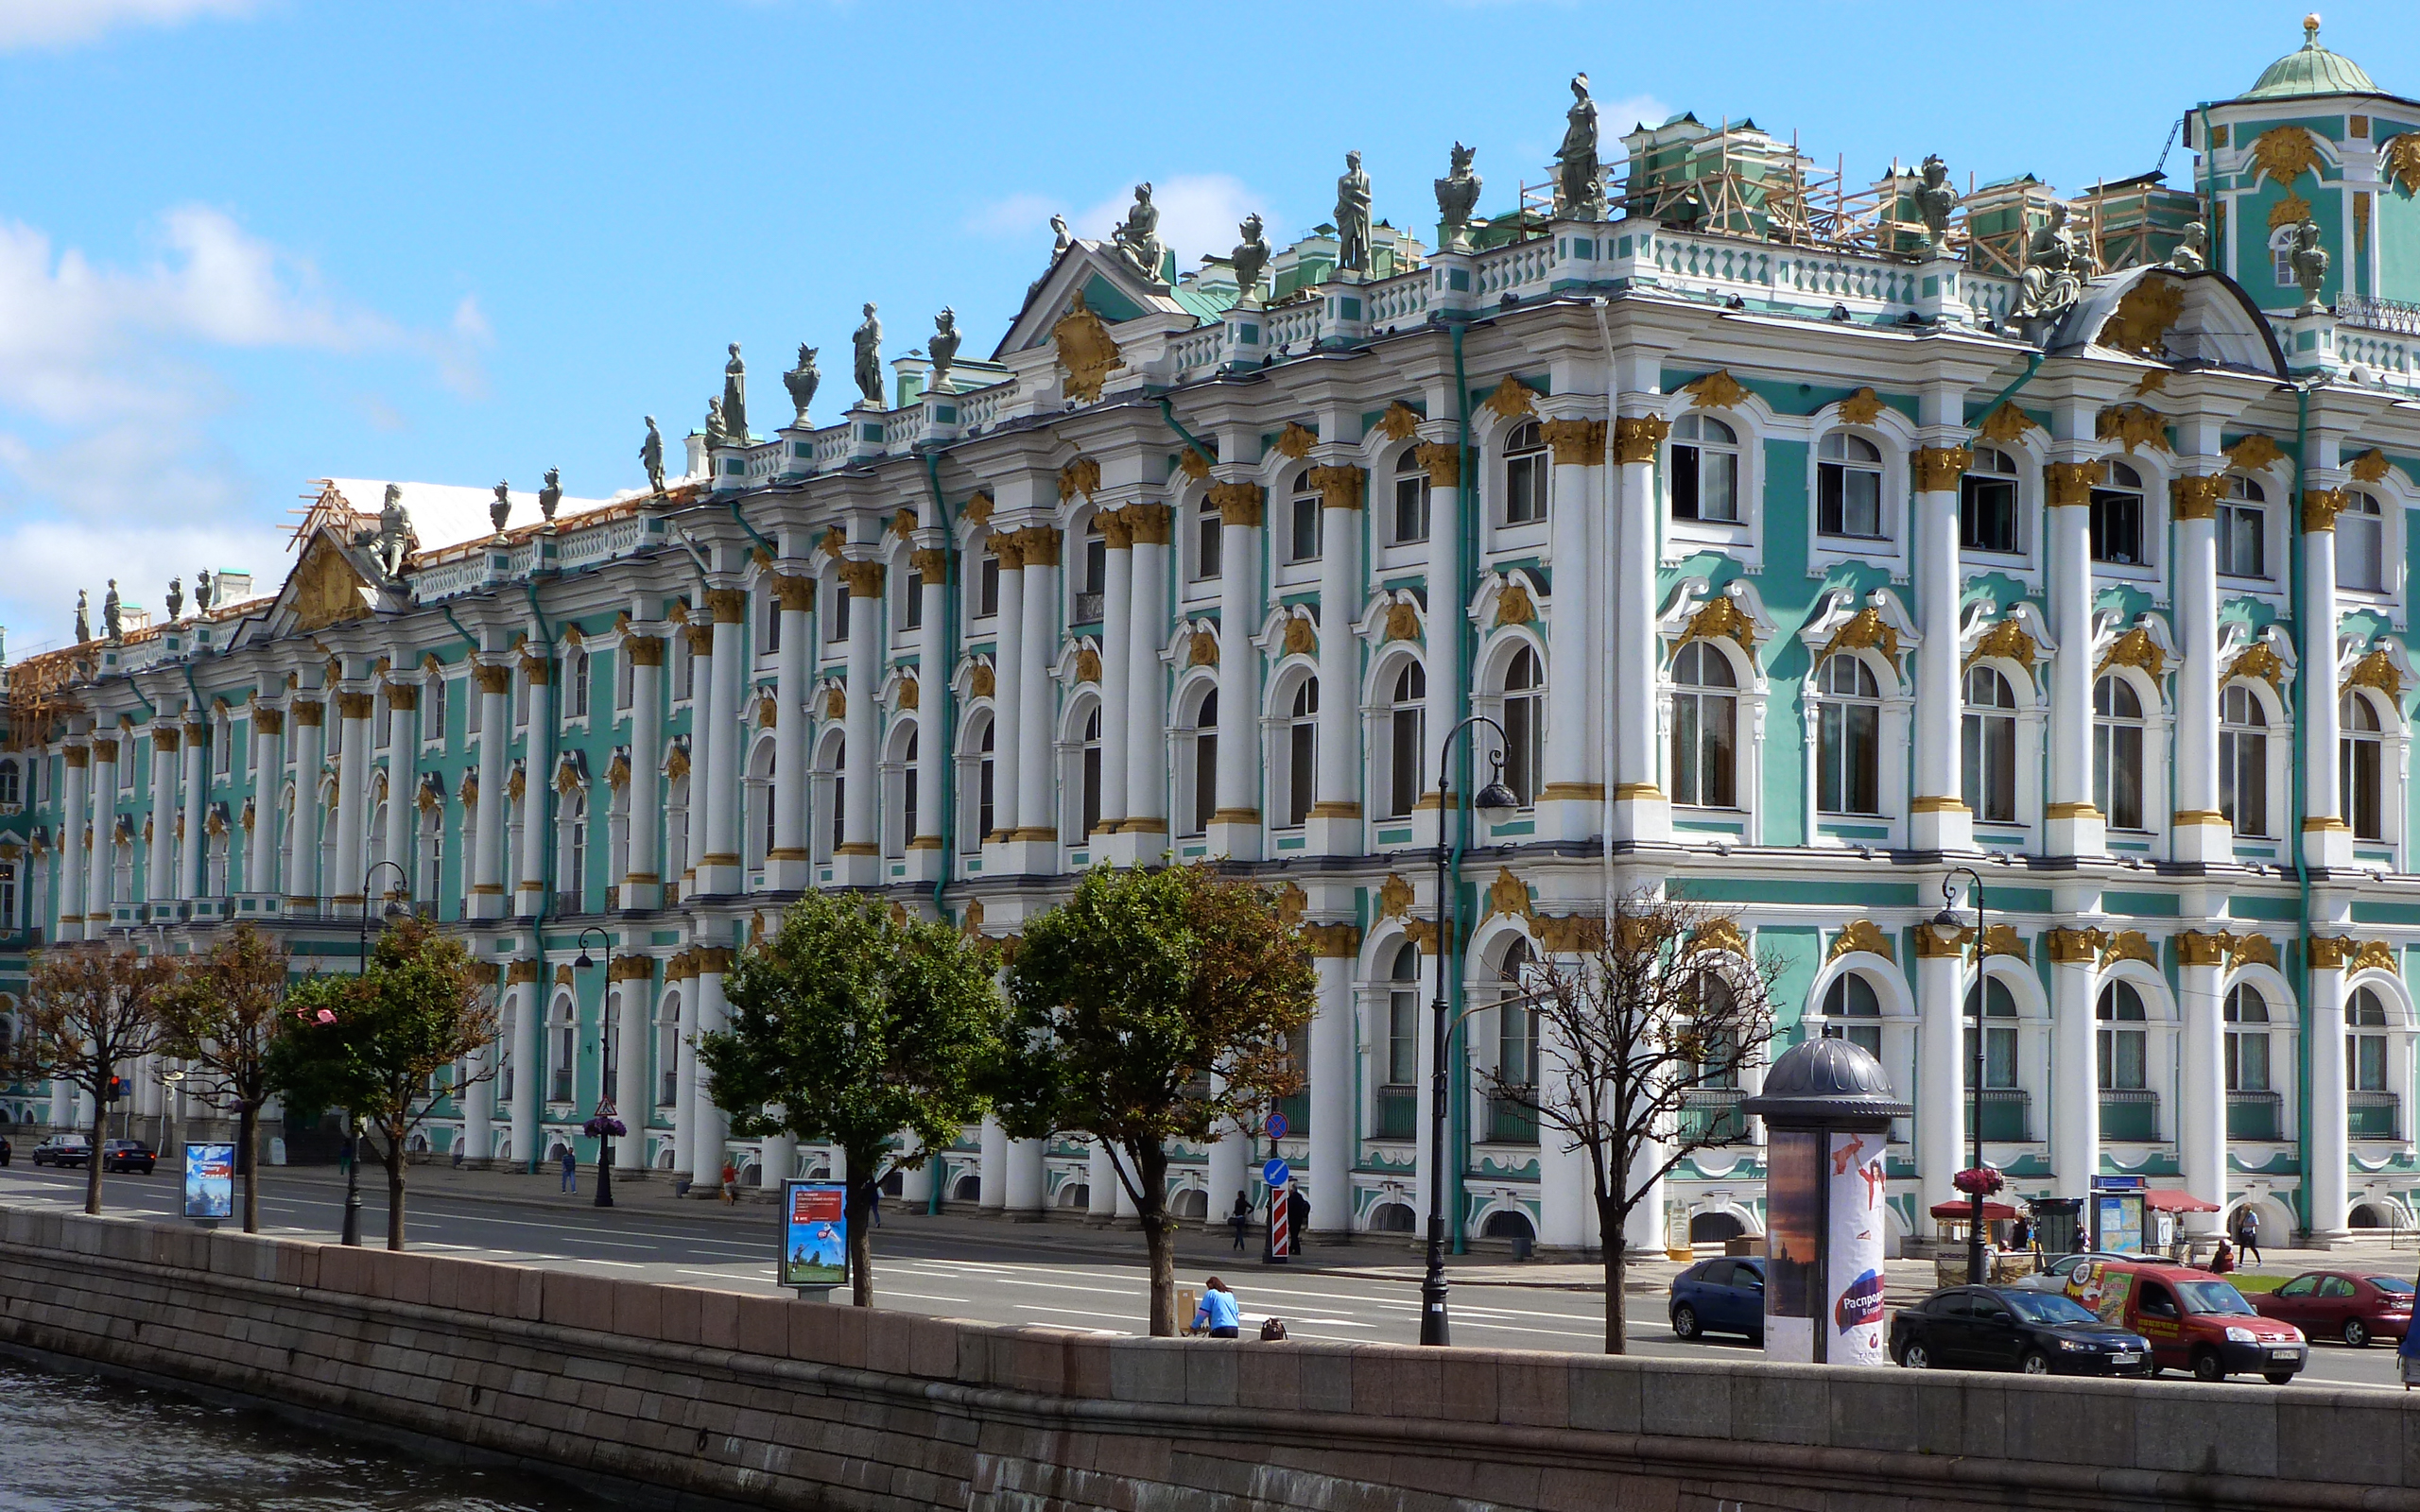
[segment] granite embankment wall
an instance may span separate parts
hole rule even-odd
[[[76,1358],[631,1484],[642,1499],[889,1512],[1301,1508],[1324,1512],[1660,1509],[2302,1508],[2420,1507],[2420,1416],[2401,1394],[2253,1386],[2144,1385],[1380,1346],[1156,1341],[977,1324],[769,1297],[49,1212],[0,1209],[0,1348]]]

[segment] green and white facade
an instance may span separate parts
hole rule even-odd
[[[1921,1234],[1966,1158],[1965,1005],[1974,965],[1924,932],[1952,866],[1979,870],[1990,914],[1985,1149],[2021,1195],[2084,1195],[2095,1176],[2133,1175],[2324,1235],[2420,1213],[2412,971],[2420,969],[2408,614],[2420,491],[2420,110],[2311,41],[2243,95],[2185,113],[2193,176],[2081,295],[2037,343],[2016,334],[2020,283],[1894,224],[1791,239],[1774,220],[1663,210],[1707,129],[1684,116],[1611,149],[1615,221],[1491,220],[1463,252],[1385,231],[1373,274],[1339,276],[1327,236],[1281,249],[1270,297],[1242,302],[1223,261],[1162,285],[1102,243],[1064,248],[986,363],[895,362],[895,404],[691,454],[686,478],[491,535],[475,491],[404,486],[421,548],[391,580],[372,554],[378,485],[330,485],[278,594],[68,650],[70,696],[0,770],[18,930],[188,951],[250,917],[339,970],[396,879],[496,968],[511,1075],[448,1103],[434,1146],[522,1163],[570,1139],[604,1094],[644,1133],[615,1146],[632,1168],[806,1170],[817,1152],[735,1143],[699,1084],[685,1037],[719,1022],[729,954],[803,887],[861,887],[1004,937],[1093,865],[1209,857],[1282,888],[1316,942],[1320,997],[1287,1146],[1319,1228],[1414,1229],[1426,1198],[1426,1006],[1435,975],[1438,740],[1471,713],[1512,731],[1504,773],[1525,806],[1456,848],[1460,1042],[1449,1192],[1461,1231],[1596,1245],[1582,1163],[1489,1104],[1483,1073],[1536,1053],[1518,1011],[1493,1005],[1509,958],[1575,949],[1611,893],[1652,886],[1737,910],[1742,947],[1781,960],[1785,1038],[1841,1033],[1871,1044],[1915,1108],[1890,1157],[1898,1234]],[[907,1187],[995,1209],[1113,1214],[1115,1186],[1081,1149],[980,1130]],[[1737,1130],[1667,1180],[1631,1241],[1660,1246],[1668,1222],[1760,1228],[1760,1136],[1731,1110],[1754,1074],[1689,1113]],[[1262,1148],[1233,1137],[1179,1162],[1183,1208],[1224,1211]],[[2290,199],[2331,256],[2315,314],[2277,248]],[[2210,272],[2163,266],[2193,215],[2210,227]],[[71,1100],[16,1089],[23,1117],[63,1122]]]

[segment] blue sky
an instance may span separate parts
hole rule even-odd
[[[550,464],[579,497],[634,486],[643,413],[675,437],[699,423],[730,340],[743,342],[766,413],[798,341],[825,349],[821,420],[837,415],[858,304],[880,302],[893,356],[923,340],[935,309],[954,305],[970,352],[989,352],[1047,254],[1053,209],[1100,235],[1141,178],[1156,182],[1167,232],[1186,259],[1231,246],[1242,212],[1264,213],[1273,242],[1326,218],[1345,149],[1363,150],[1381,215],[1427,232],[1449,143],[1473,144],[1492,210],[1546,175],[1575,69],[1589,71],[1610,128],[1679,110],[1752,118],[1858,182],[1938,150],[1961,180],[2030,171],[2066,190],[2151,168],[2182,109],[2236,93],[2300,40],[2300,9],[2279,5],[1617,5],[1402,0],[1385,7],[836,4],[816,0],[0,0],[0,617],[19,656],[67,633],[75,590],[117,576],[130,601],[156,606],[168,575],[238,566],[270,585],[290,566],[280,529],[313,477],[386,477],[534,490]],[[2325,39],[2392,88],[2420,95],[2420,31],[2403,4],[2329,5]]]

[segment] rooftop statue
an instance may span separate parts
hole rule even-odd
[[[1945,246],[1951,215],[1962,198],[1947,182],[1948,171],[1945,163],[1937,155],[1927,155],[1922,165],[1920,186],[1912,193],[1915,209],[1926,229],[1930,250],[1938,255]]]
[[[1261,281],[1271,254],[1270,246],[1264,237],[1264,222],[1258,214],[1248,215],[1238,227],[1242,239],[1232,253],[1232,262],[1237,284],[1239,304],[1256,301]]]
[[[645,417],[646,434],[639,455],[653,493],[663,494],[665,480],[665,459],[664,443],[655,419],[652,415]]]
[[[2048,223],[2034,232],[2028,249],[2028,266],[2023,269],[2019,300],[2011,312],[2012,319],[2048,324],[2065,315],[2080,297],[2084,282],[2097,270],[2095,259],[2069,225],[2067,206],[2054,200]]]
[[[377,529],[373,541],[373,554],[384,576],[390,580],[400,577],[407,552],[410,530],[408,516],[401,502],[402,492],[399,485],[389,483],[386,488]]]
[[[1075,239],[1063,214],[1054,213],[1048,220],[1055,236],[1053,251],[1054,260],[1074,245]]]
[[[195,602],[198,613],[206,613],[212,609],[215,590],[212,573],[205,567],[198,573],[195,590]]]
[[[2207,228],[2204,222],[2196,219],[2186,226],[2180,242],[2170,254],[2165,266],[2177,272],[2192,273],[2204,271],[2206,267]]]
[[[745,372],[738,342],[729,344],[722,399],[724,420],[734,444],[748,445],[749,434],[746,417]]]
[[[2290,255],[2290,267],[2303,294],[2303,302],[2295,312],[2298,317],[2323,313],[2320,293],[2330,264],[2329,254],[2321,245],[2321,228],[2314,220],[2306,218],[2295,228],[2293,244]]]
[[[1131,266],[1154,284],[1161,283],[1167,247],[1156,234],[1160,213],[1152,201],[1152,185],[1145,181],[1135,187],[1135,200],[1126,219],[1113,233],[1115,243]]]
[[[112,642],[123,641],[123,627],[121,599],[114,577],[108,579],[103,607],[104,628],[108,639]]]
[[[543,519],[547,524],[552,524],[562,497],[559,469],[551,467],[544,473],[544,485],[538,497]]]
[[[1592,221],[1606,219],[1607,213],[1599,151],[1599,123],[1597,108],[1589,94],[1587,75],[1580,73],[1569,83],[1576,101],[1567,112],[1567,129],[1556,156],[1557,168],[1554,216],[1559,219]]]
[[[711,397],[703,429],[706,446],[710,449],[727,446],[733,442],[725,418],[720,396]]]
[[[1363,170],[1361,153],[1352,150],[1346,154],[1346,170],[1338,180],[1335,214],[1339,243],[1338,265],[1340,271],[1368,273],[1370,265],[1372,191],[1369,176]]]
[[[880,353],[882,329],[873,301],[863,304],[864,321],[853,335],[855,380],[861,392],[863,404],[873,408],[882,408],[883,380]]]
[[[184,598],[181,577],[172,576],[166,589],[165,599],[168,619],[173,622],[181,615]]]
[[[1457,141],[1451,148],[1449,176],[1433,180],[1447,251],[1469,251],[1468,224],[1482,189],[1482,179],[1470,169],[1475,151]]]
[[[954,308],[945,307],[935,317],[936,330],[928,344],[928,351],[932,363],[931,388],[936,391],[948,391],[948,373],[961,342],[961,336],[956,327]]]
[[[89,618],[88,593],[79,588],[75,611],[75,638],[78,644],[92,640]]]
[[[800,429],[809,428],[808,410],[820,384],[820,370],[817,365],[818,349],[801,343],[796,366],[783,375],[783,380],[795,409],[794,427]]]
[[[493,528],[499,537],[505,533],[510,510],[510,486],[508,481],[500,481],[493,489],[494,496],[489,507]]]

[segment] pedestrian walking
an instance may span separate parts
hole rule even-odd
[[[1252,1217],[1252,1207],[1246,1193],[1238,1191],[1236,1197],[1235,1204],[1227,1219],[1235,1236],[1233,1247],[1236,1252],[1243,1252],[1245,1248],[1245,1238]]]
[[[1238,1300],[1218,1276],[1207,1278],[1205,1290],[1197,1308],[1191,1331],[1197,1334],[1206,1332],[1209,1337],[1216,1339],[1235,1339],[1239,1337],[1240,1309]]]
[[[735,1164],[727,1159],[721,1169],[720,1176],[722,1196],[727,1205],[735,1206],[738,1187],[738,1172]]]
[[[558,1145],[561,1175],[561,1193],[573,1194],[577,1190],[578,1162],[575,1155],[569,1144]]]
[[[880,1183],[876,1181],[871,1189],[869,1207],[872,1227],[878,1228],[882,1227],[881,1212],[881,1202],[884,1194]]]
[[[1307,1246],[1310,1204],[1299,1183],[1289,1183],[1288,1199],[1290,1240],[1293,1248],[1298,1252]]]
[[[2238,1243],[2240,1253],[2246,1263],[2265,1263],[2259,1246],[2259,1221],[2256,1211],[2247,1207],[2243,1210],[2238,1225]]]

